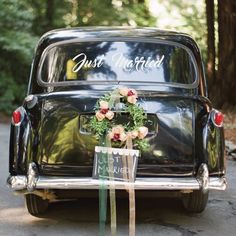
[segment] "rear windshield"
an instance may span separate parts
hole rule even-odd
[[[196,78],[196,71],[194,65],[193,58],[186,49],[177,45],[173,45],[161,43],[139,42],[106,42],[89,42],[73,43],[54,46],[46,50],[44,55],[39,74],[39,78],[44,82],[51,83],[77,81],[107,81],[142,82],[192,84]]]

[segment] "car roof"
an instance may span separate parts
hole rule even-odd
[[[74,28],[58,29],[50,31],[44,34],[39,41],[38,48],[40,51],[45,49],[48,46],[54,43],[66,41],[71,40],[76,40],[95,39],[103,38],[107,39],[111,38],[119,40],[123,38],[133,38],[134,40],[139,38],[148,39],[154,39],[165,40],[174,42],[179,43],[186,46],[194,51],[199,51],[196,43],[192,37],[187,34],[179,32],[165,30],[161,30],[156,28],[148,27],[139,28],[135,27],[97,27],[82,27]]]

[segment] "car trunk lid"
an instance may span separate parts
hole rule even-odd
[[[102,94],[99,92],[81,91],[62,93],[53,93],[46,96],[42,103],[41,137],[40,138],[40,169],[43,173],[48,174],[87,176],[92,174],[94,147],[98,145],[98,141],[92,133],[89,127],[89,120],[94,114],[94,105]],[[140,93],[139,97],[138,104],[143,107],[147,115],[146,125],[149,130],[147,138],[150,145],[149,150],[141,154],[138,161],[138,166],[137,175],[142,176],[171,175],[191,175],[193,171],[194,159],[194,120],[193,116],[194,112],[194,102],[190,99],[186,98],[178,99],[174,96],[145,95]],[[121,113],[121,122],[125,123],[129,119],[127,114]]]

